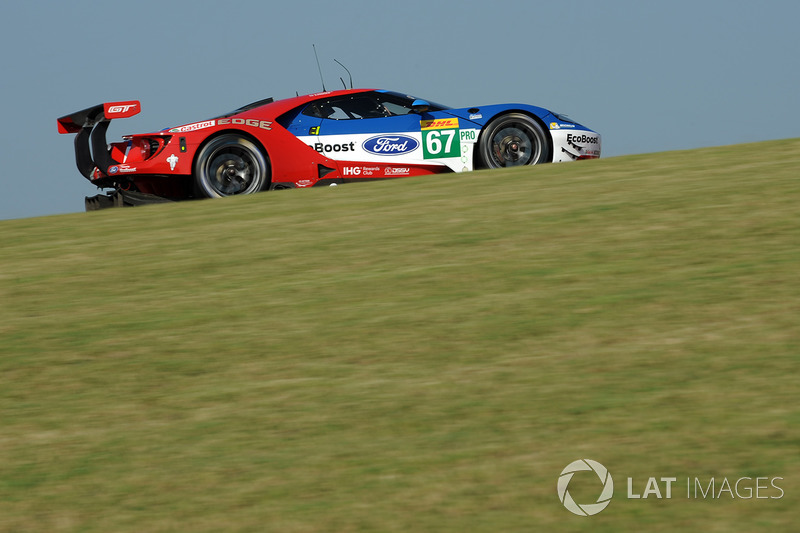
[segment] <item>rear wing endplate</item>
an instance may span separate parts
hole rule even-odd
[[[82,175],[91,180],[95,167],[107,176],[109,167],[120,164],[111,158],[106,139],[106,133],[111,120],[117,118],[129,118],[141,112],[141,105],[139,101],[126,101],[124,102],[110,102],[97,105],[65,116],[58,119],[58,132],[62,134],[76,133],[75,144],[76,164]]]

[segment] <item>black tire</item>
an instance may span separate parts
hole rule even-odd
[[[483,131],[479,143],[479,151],[480,161],[483,168],[502,168],[516,166],[541,164],[550,161],[550,146],[547,134],[541,125],[529,116],[521,113],[509,113],[498,117],[491,121]]]
[[[251,139],[235,134],[225,134],[213,139],[203,146],[197,157],[194,170],[195,194],[200,197],[215,198],[255,193],[267,189],[270,183],[270,165],[266,155]]]

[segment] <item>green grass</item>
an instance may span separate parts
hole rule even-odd
[[[793,531],[800,517],[800,386],[800,275],[800,139],[758,144],[615,158],[590,162],[263,194],[250,197],[0,222],[0,531],[567,531],[600,530]],[[567,464],[584,456],[602,462],[615,478],[615,498],[602,514],[584,519],[566,512],[555,494],[558,475]],[[781,477],[782,499],[686,499],[686,478],[735,480],[744,477]],[[632,477],[640,494],[648,477],[678,477],[672,500],[626,499],[626,478]],[[600,486],[578,475],[569,489],[581,504],[596,498]]]

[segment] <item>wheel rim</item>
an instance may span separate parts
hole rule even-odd
[[[547,161],[549,147],[543,129],[527,115],[514,113],[498,118],[488,125],[484,137],[480,142],[481,162],[488,168],[499,168],[538,164]]]
[[[541,150],[541,144],[537,142],[534,132],[524,124],[512,124],[501,128],[491,137],[491,155],[497,165],[502,167],[527,165],[534,161],[538,160]]]
[[[249,187],[253,181],[253,173],[252,163],[248,161],[240,155],[232,153],[223,153],[218,155],[210,162],[208,175],[211,177],[211,184],[214,189],[221,194],[226,195],[233,195],[241,193]]]
[[[206,162],[202,169],[203,181],[211,194],[222,196],[229,196],[252,193],[260,190],[263,182],[265,169],[261,163],[263,158],[257,153],[255,148],[240,142],[222,142],[214,148],[205,159]]]

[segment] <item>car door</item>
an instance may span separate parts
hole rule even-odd
[[[445,158],[458,158],[460,146],[458,139],[458,119],[437,108],[432,110],[415,107],[413,99],[392,93],[372,91],[335,96],[312,103],[303,113],[319,120],[319,125],[309,129],[309,134],[301,139],[316,151],[337,162],[343,178],[347,180],[375,179],[434,173],[447,170],[447,165],[438,160]]]
[[[472,169],[472,144],[464,144],[463,131],[459,129],[459,118],[447,112],[447,108],[396,93],[381,91],[365,91],[355,93],[335,94],[317,100],[308,105],[293,124],[299,139],[321,154],[335,162],[344,181],[389,178]]]

